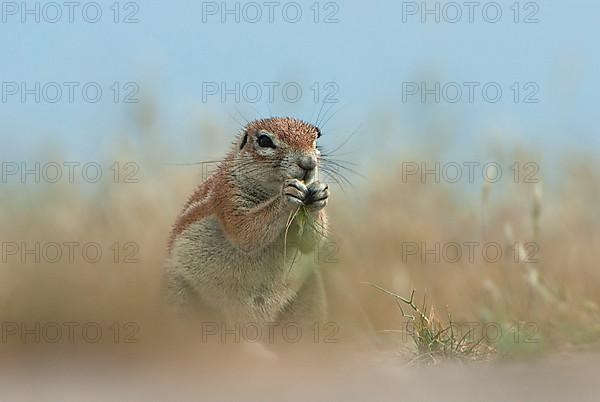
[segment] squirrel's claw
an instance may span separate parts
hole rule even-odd
[[[294,207],[298,207],[303,205],[308,193],[308,189],[304,183],[297,179],[288,179],[285,183],[283,189],[283,194],[285,199],[288,204]]]
[[[308,195],[305,200],[305,204],[309,209],[314,210],[319,210],[325,207],[327,204],[329,196],[329,190],[327,184],[316,181],[310,184],[308,188]]]

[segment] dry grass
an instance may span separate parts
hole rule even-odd
[[[600,270],[600,242],[600,180],[597,160],[574,155],[564,158],[564,167],[550,177],[539,176],[549,186],[543,193],[530,184],[505,183],[484,188],[436,183],[422,183],[418,180],[401,181],[401,161],[381,167],[361,166],[365,179],[344,190],[333,184],[330,214],[332,247],[319,256],[330,294],[331,318],[340,328],[339,338],[358,348],[401,351],[406,360],[427,355],[430,359],[474,357],[493,348],[499,356],[530,356],[593,345],[600,339]],[[0,222],[3,243],[97,242],[106,254],[98,263],[89,263],[77,257],[75,263],[21,262],[13,260],[3,264],[0,273],[0,301],[2,321],[83,320],[139,322],[141,339],[154,339],[148,344],[157,345],[166,333],[182,342],[196,342],[193,326],[165,329],[171,322],[159,313],[162,266],[170,226],[200,176],[199,166],[172,167],[161,162],[178,160],[177,152],[154,137],[145,139],[143,148],[122,142],[114,147],[120,151],[105,158],[112,162],[138,161],[140,183],[114,183],[107,179],[96,185],[84,183],[34,184],[2,183]],[[463,260],[455,263],[402,259],[402,242],[428,243],[491,241],[512,247],[522,256],[527,241],[539,245],[538,263],[516,263],[509,257],[492,264],[478,258],[472,263]],[[505,331],[497,341],[481,343],[471,332],[452,332],[460,323],[495,323]],[[116,242],[121,246],[131,241],[138,246],[137,263],[114,262],[109,247]],[[537,160],[534,153],[503,150],[503,158],[523,163]],[[413,321],[412,341],[388,336],[380,331],[403,331]],[[432,311],[449,311],[453,317],[440,321]],[[412,160],[431,160],[432,155],[416,152]],[[395,299],[400,300],[412,313],[399,312]],[[373,283],[390,292],[387,296],[363,282]],[[413,300],[427,299],[428,308],[417,307]],[[399,299],[399,295],[414,291],[409,299]],[[61,160],[60,155],[41,160]],[[522,342],[527,336],[538,342]],[[180,158],[190,161],[188,153]]]

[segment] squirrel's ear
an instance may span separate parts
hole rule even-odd
[[[246,133],[245,132],[240,146],[240,149],[244,149],[243,148],[247,142],[248,134]]]

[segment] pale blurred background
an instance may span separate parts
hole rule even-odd
[[[94,25],[75,14],[75,23],[20,23],[20,15],[3,15],[0,38],[4,56],[0,68],[2,83],[97,82],[105,92],[98,103],[85,102],[77,91],[75,101],[41,102],[11,94],[0,106],[0,158],[4,163],[97,162],[105,174],[96,184],[81,180],[38,183],[11,175],[0,184],[2,242],[6,243],[97,242],[105,253],[97,264],[83,260],[36,263],[9,255],[0,266],[0,309],[4,322],[92,320],[110,325],[114,321],[139,323],[140,348],[117,347],[116,355],[183,348],[188,358],[204,356],[208,348],[197,339],[194,324],[175,324],[160,314],[161,271],[170,227],[188,195],[202,179],[204,162],[220,159],[245,121],[270,115],[289,115],[313,122],[330,117],[320,144],[347,168],[337,170],[351,183],[333,184],[330,212],[335,259],[320,258],[330,295],[332,320],[338,324],[344,345],[331,353],[345,356],[366,353],[374,362],[402,366],[420,361],[522,359],[566,353],[583,354],[596,350],[600,338],[599,275],[600,213],[599,134],[596,119],[600,61],[597,45],[599,4],[591,1],[519,3],[519,23],[514,22],[513,2],[499,2],[504,13],[498,23],[485,22],[478,7],[471,24],[466,13],[459,22],[421,23],[421,14],[403,16],[402,1],[318,3],[319,23],[314,23],[314,2],[299,3],[304,15],[298,23],[285,22],[278,7],[271,24],[266,13],[259,22],[221,20],[221,14],[203,16],[202,1],[146,1],[134,7],[120,2],[120,19],[134,11],[139,23],[113,23],[112,2],[100,2],[104,17]],[[502,246],[506,257],[493,264],[479,258],[453,263],[402,257],[402,243],[445,244],[451,242],[495,242]],[[481,179],[422,183],[418,174],[403,180],[403,165],[425,162],[430,169],[437,163],[496,162],[504,169],[501,181],[490,185]],[[265,94],[255,103],[203,94],[203,83],[224,83],[230,88],[252,82],[296,83],[305,91],[298,103],[284,99],[278,90],[272,103]],[[403,83],[481,82],[471,104],[465,91],[457,104],[414,96],[403,102]],[[497,323],[504,335],[493,342],[465,345],[443,333],[427,345],[425,332],[450,323]],[[415,290],[415,302],[430,320],[414,340],[406,336],[407,321],[393,299],[363,282],[379,285],[406,298]],[[21,356],[41,347],[16,340],[0,345],[4,356]],[[513,181],[512,164],[536,166],[535,182]],[[498,103],[484,101],[480,89],[487,82],[497,82],[504,92]],[[128,91],[122,88],[116,104],[110,86],[135,83],[137,104],[121,102]],[[532,242],[537,248],[536,263],[510,260]],[[535,327],[534,342],[517,341],[510,328]],[[537,85],[536,103],[524,103],[526,82]],[[98,345],[59,345],[102,352]],[[115,184],[111,167],[116,161],[121,175]],[[125,263],[123,255],[134,250],[136,262]],[[121,253],[115,264],[111,247],[116,242]],[[333,87],[335,103],[325,102],[325,95]],[[522,23],[534,10],[538,23]],[[520,86],[519,102],[514,101],[513,83]],[[137,182],[126,182],[123,175],[133,172]],[[50,354],[59,347],[41,343]],[[321,22],[329,14],[337,23]],[[400,302],[405,313],[416,313]],[[321,91],[314,99],[315,82]]]

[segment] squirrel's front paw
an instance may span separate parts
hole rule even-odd
[[[295,207],[304,206],[311,210],[319,210],[323,208],[327,205],[329,194],[328,185],[317,181],[313,182],[307,187],[304,183],[297,179],[290,179],[285,182],[283,192],[286,202],[290,205]]]
[[[327,205],[329,194],[329,190],[327,184],[316,181],[308,185],[308,194],[305,200],[305,204],[309,209],[314,210],[319,210],[323,208]]]
[[[309,193],[309,191],[307,187],[304,183],[297,179],[289,179],[285,181],[283,189],[283,195],[285,200],[288,205],[295,207],[299,207],[305,205],[305,201]]]

